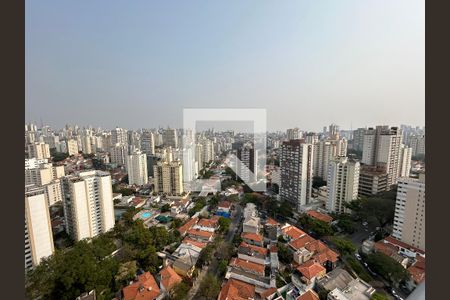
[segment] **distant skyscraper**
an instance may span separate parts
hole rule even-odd
[[[250,144],[244,144],[243,147],[237,150],[237,158],[243,163],[238,165],[237,166],[237,173],[243,181],[248,182],[253,182],[257,181],[258,164],[257,163],[258,158],[256,149]],[[253,176],[249,173],[252,172]],[[244,165],[247,168],[243,168]]]
[[[299,211],[302,205],[308,204],[311,198],[312,180],[313,146],[304,142],[304,140],[291,140],[293,141],[283,142],[281,148],[280,164],[281,180],[280,194],[281,198],[293,204]]]
[[[298,129],[300,128],[295,128],[291,129],[287,129],[287,137],[288,141],[290,140],[301,139],[302,137],[302,132]]]
[[[339,126],[335,124],[331,124],[329,127],[329,133],[328,131],[329,137],[329,138],[335,140],[339,139]]]
[[[378,126],[374,129],[369,127],[364,136],[363,152],[362,163],[371,166],[380,166],[385,167],[388,177],[388,190],[392,185],[396,184],[399,172],[399,163],[400,147],[402,140],[401,130],[396,127],[382,126]]]
[[[364,137],[366,129],[364,128],[359,128],[353,131],[353,149],[358,151],[362,151],[363,149]]]
[[[314,161],[313,166],[313,176],[317,176],[323,178],[325,181],[328,175],[329,161],[338,156],[346,156],[347,151],[347,143],[346,139],[341,139],[337,140],[324,140],[318,142],[313,145],[314,149],[314,153],[313,158]]]
[[[70,156],[79,154],[78,153],[78,146],[77,141],[73,139],[70,139],[66,141],[67,145],[67,151],[69,155]]]
[[[403,177],[399,179],[398,186],[395,213],[394,222],[393,237],[401,241],[425,251],[425,174],[419,174],[419,179],[407,178]]]
[[[412,156],[425,155],[425,135],[421,135],[419,136],[414,136],[410,137],[410,141],[409,144],[412,149]]]
[[[359,162],[349,159],[346,157],[338,157],[329,161],[328,178],[327,176],[328,199],[326,206],[329,211],[341,213],[345,212],[345,208],[344,204],[356,199],[358,195],[359,178],[360,164]]]
[[[74,240],[78,241],[87,238],[92,238],[113,228],[115,223],[113,202],[111,177],[109,173],[96,170],[82,172],[77,175],[71,175],[64,177],[63,182],[64,200],[63,200],[66,225],[66,231]]]
[[[143,132],[142,136],[141,137],[141,149],[145,154],[150,155],[154,155],[155,153],[155,143],[154,136],[152,132]]]
[[[146,154],[141,152],[137,150],[136,152],[130,153],[127,157],[126,164],[126,168],[128,175],[128,180],[130,185],[136,185],[140,186],[148,184],[147,160]]]
[[[53,237],[49,209],[44,193],[43,189],[39,188],[27,192],[25,195],[25,270],[28,271],[40,263],[42,259],[51,255],[54,253]]]
[[[180,161],[173,161],[171,162],[158,162],[154,167],[154,183],[155,189],[153,190],[157,193],[165,193],[171,195],[179,195],[184,192],[183,183],[183,168]]]
[[[36,143],[29,144],[28,147],[28,156],[29,158],[46,159],[50,158],[50,152],[49,145],[43,142],[34,142]]]
[[[116,127],[115,129],[111,131],[111,141],[112,145],[114,145],[118,143],[122,145],[128,145],[128,135],[126,130],[125,129]]]
[[[110,159],[111,163],[114,163],[122,166],[125,165],[127,154],[128,156],[128,149],[127,145],[116,143],[110,150]]]
[[[165,146],[169,146],[173,148],[178,148],[178,136],[177,131],[178,130],[169,128],[164,131],[164,142]]]

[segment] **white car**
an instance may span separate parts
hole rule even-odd
[[[361,260],[361,256],[357,253],[355,253],[355,257],[359,260]]]
[[[367,223],[366,221],[362,223],[363,226],[367,226],[368,225],[368,221]]]

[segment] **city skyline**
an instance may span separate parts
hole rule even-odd
[[[97,3],[60,3],[53,1],[26,2],[26,121],[37,122],[42,120],[53,127],[63,127],[67,122],[112,128],[118,126],[135,129],[145,127],[182,127],[182,108],[267,108],[267,127],[270,131],[296,127],[317,132],[331,121],[346,129],[382,124],[424,124],[424,1],[386,1],[374,3],[353,1],[312,3],[304,2],[286,3],[254,2],[238,3],[205,3],[201,6],[184,3],[146,3],[122,4],[112,1],[107,6]]]

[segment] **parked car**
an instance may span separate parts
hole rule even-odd
[[[369,223],[365,221],[363,222],[362,223],[363,226],[367,226],[368,224]]]
[[[361,256],[357,253],[355,253],[355,257],[360,261],[361,261]]]

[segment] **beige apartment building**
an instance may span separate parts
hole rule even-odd
[[[51,158],[49,145],[43,142],[36,142],[34,143],[28,144],[27,148],[28,150],[28,157],[31,158],[42,159],[46,159]]]
[[[400,178],[398,182],[398,186],[395,213],[393,235],[396,239],[425,251],[425,174],[420,174],[418,179],[410,178]]]
[[[154,191],[157,193],[165,193],[171,195],[179,195],[184,192],[183,185],[183,167],[180,161],[174,161],[170,162],[158,162],[154,167]]]

